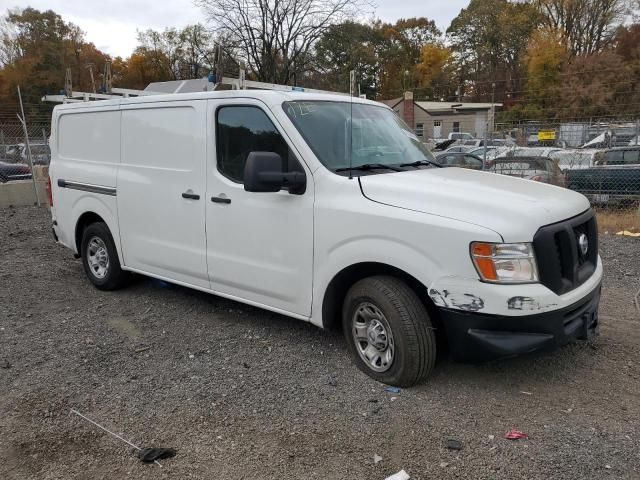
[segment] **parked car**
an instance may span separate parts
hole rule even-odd
[[[240,90],[232,92],[198,92],[57,105],[52,116],[51,210],[54,239],[80,257],[88,280],[102,291],[125,287],[131,271],[267,309],[325,328],[341,328],[355,364],[374,379],[391,385],[410,386],[425,379],[434,367],[438,345],[435,338],[442,333],[454,358],[475,361],[550,349],[595,332],[602,276],[594,214],[585,196],[549,185],[459,168],[442,168],[413,132],[388,107],[370,100],[306,92]],[[305,361],[314,361],[314,352],[304,351]],[[571,231],[570,235],[559,244],[555,238]]]
[[[468,168],[476,170],[483,170],[483,160],[477,156],[466,153],[443,152],[443,153],[437,155],[436,159],[443,167],[453,167]]]
[[[590,168],[567,171],[567,187],[585,195],[595,204],[612,204],[640,200],[640,146],[636,147],[619,147],[598,152],[595,156],[594,166]]]
[[[556,162],[548,158],[540,157],[501,157],[493,160],[488,166],[488,170],[494,173],[531,180],[563,187],[565,186],[565,180],[563,172],[561,171]]]
[[[463,153],[468,152],[476,148],[472,146],[460,145],[455,145],[446,149],[445,152],[450,153]]]
[[[566,149],[555,151],[550,153],[549,157],[557,162],[559,167],[564,171],[574,169],[590,168],[593,164],[597,155],[601,150],[593,149]]]
[[[8,162],[0,161],[0,182],[5,183],[9,181],[31,179],[32,175],[31,171],[28,165],[12,163]]]
[[[498,156],[503,157],[549,157],[555,152],[559,152],[563,149],[552,147],[513,147],[511,148],[507,148]]]
[[[448,134],[448,139],[453,140],[464,141],[471,140],[475,140],[475,138],[472,134],[464,132],[452,132]]]
[[[50,160],[50,149],[49,145],[45,144],[35,143],[37,144],[30,144],[31,158],[33,165],[48,165]],[[27,149],[25,145],[22,145],[20,149],[20,160],[24,163],[28,163]]]

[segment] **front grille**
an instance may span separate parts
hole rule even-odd
[[[541,227],[534,237],[533,245],[536,256],[541,283],[546,286],[557,294],[562,294],[572,290],[585,282],[594,272],[597,264],[598,252],[598,245],[597,226],[595,216],[591,209],[582,214],[564,221]],[[586,256],[581,253],[578,240],[582,234],[586,235],[589,246]]]

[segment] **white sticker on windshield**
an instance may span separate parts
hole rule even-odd
[[[408,137],[413,140],[418,141],[419,141],[418,137],[412,132],[408,131],[409,130],[402,129],[402,132]]]

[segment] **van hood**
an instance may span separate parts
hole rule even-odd
[[[540,227],[573,217],[591,208],[586,197],[570,190],[533,181],[455,167],[451,168],[433,168],[384,174],[361,176],[360,181],[363,195],[373,201],[397,207],[450,218],[486,227],[500,234],[505,242],[530,242]]]

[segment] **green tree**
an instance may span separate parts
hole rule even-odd
[[[460,94],[473,98],[488,100],[495,86],[496,99],[505,99],[520,90],[522,77],[522,62],[529,39],[541,21],[538,10],[529,3],[518,3],[505,0],[471,0],[467,8],[462,10],[446,31],[456,63]]]
[[[380,57],[384,38],[381,31],[370,24],[349,21],[341,24],[332,26],[326,31],[315,45],[314,54],[317,67],[316,75],[312,75],[312,83],[318,88],[336,91],[349,92],[350,71],[355,69],[361,93],[366,94],[368,98],[376,98],[379,86]]]
[[[85,41],[83,32],[76,25],[64,21],[60,16],[51,10],[41,11],[31,8],[8,11],[0,24],[0,67],[2,75],[0,102],[15,103],[16,87],[20,85],[25,98],[33,103],[46,93],[58,93],[64,86],[66,68],[71,67],[74,90],[90,91],[92,87],[88,66],[92,68],[96,77],[109,57],[99,50],[92,44]]]

